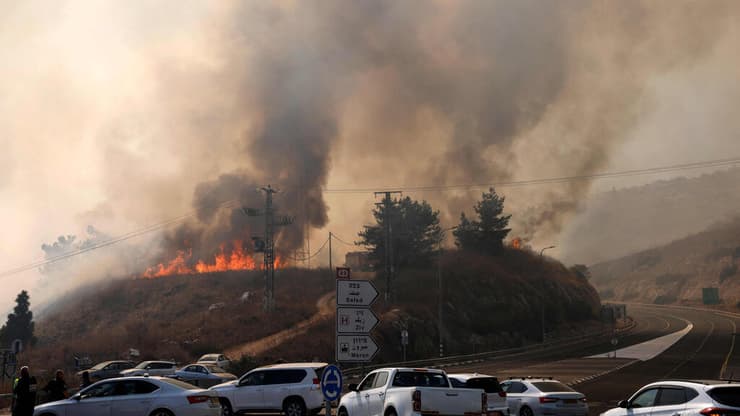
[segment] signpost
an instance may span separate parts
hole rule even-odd
[[[331,415],[331,402],[339,399],[342,391],[343,380],[341,372],[339,368],[333,365],[329,365],[323,371],[320,384],[325,400],[326,415]]]
[[[380,348],[369,334],[378,323],[379,319],[369,307],[375,300],[379,294],[372,282],[364,280],[350,280],[350,268],[337,268],[336,295],[336,361],[341,362],[352,362],[363,363],[371,361],[377,353]]]

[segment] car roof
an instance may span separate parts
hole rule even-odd
[[[299,362],[297,363],[283,363],[264,366],[260,367],[260,369],[270,369],[291,368],[310,368],[314,369],[324,367],[328,365],[327,363],[311,362]]]
[[[429,368],[411,368],[405,367],[393,368],[390,367],[386,368],[381,368],[374,371],[381,371],[379,370],[388,371],[396,370],[399,372],[410,372],[414,371],[419,372],[425,372],[441,374],[447,374],[443,370],[439,369]]]
[[[457,373],[453,374],[447,374],[448,377],[467,381],[468,380],[474,378],[497,378],[497,377],[485,374],[473,373]]]
[[[662,380],[645,385],[644,387],[666,385],[689,386],[697,386],[697,385],[713,387],[723,385],[730,385],[735,386],[740,385],[739,381],[733,380],[723,380],[701,379],[668,379],[666,380]]]

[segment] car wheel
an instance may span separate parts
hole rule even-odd
[[[165,409],[157,409],[150,414],[150,416],[174,416],[171,412]]]
[[[385,414],[385,416],[397,416],[395,409],[389,409]]]
[[[530,407],[525,406],[520,409],[520,416],[534,416],[534,414]]]
[[[347,410],[343,407],[338,410],[338,416],[349,416]]]
[[[306,416],[306,409],[305,405],[302,400],[294,398],[293,399],[289,399],[285,401],[283,407],[283,411],[286,416]]]
[[[230,404],[230,402],[226,399],[220,399],[220,401],[222,408],[222,416],[232,416],[234,415],[233,410]]]

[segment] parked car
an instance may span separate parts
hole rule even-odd
[[[435,369],[383,368],[369,373],[359,384],[350,384],[348,393],[342,396],[338,406],[337,416],[409,416],[421,414],[462,415],[485,413],[487,408],[487,394],[481,389],[453,388],[444,371]]]
[[[735,382],[731,383],[726,381],[662,381],[649,384],[641,388],[628,399],[620,401],[617,408],[606,411],[602,416],[624,416],[628,415],[641,416],[647,415],[662,416],[670,416],[676,414],[684,416],[715,416],[736,415],[740,414],[740,385]]]
[[[199,364],[210,364],[215,365],[223,369],[227,369],[231,362],[229,358],[222,354],[213,353],[211,354],[206,354],[200,357],[197,362]]]
[[[204,390],[174,379],[155,377],[126,377],[99,381],[69,398],[36,406],[34,412],[34,416],[106,416],[129,415],[169,416],[221,416],[221,408],[218,398],[212,391]]]
[[[321,410],[324,402],[323,395],[320,388],[320,377],[327,363],[286,363],[257,368],[243,375],[240,379],[210,387],[219,396],[224,410],[223,415],[228,416],[241,412],[266,412],[270,411],[283,412],[288,416],[304,416],[309,413],[315,414]]]
[[[92,381],[106,379],[119,376],[122,371],[134,367],[134,363],[130,361],[120,360],[113,361],[107,361],[99,363],[87,370]],[[76,375],[81,379],[84,371],[79,371]]]
[[[451,383],[454,388],[470,388],[483,389],[487,394],[487,416],[509,416],[509,409],[507,401],[507,394],[503,390],[497,378],[489,375],[473,373],[474,374],[448,374]]]
[[[134,367],[120,372],[120,376],[141,376],[145,375],[154,376],[168,376],[173,375],[177,369],[175,362],[165,361],[143,361]]]
[[[520,379],[510,379],[501,383],[502,388],[507,394],[507,401],[511,415],[526,416],[586,416],[588,412],[588,407],[585,395],[576,391],[564,384],[556,380],[543,378],[525,378]]]
[[[198,363],[185,366],[175,372],[175,377],[180,380],[190,383],[199,387],[206,388],[219,384],[238,379],[235,375],[226,372],[220,367],[208,364],[196,364]]]

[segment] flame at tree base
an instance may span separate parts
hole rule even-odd
[[[172,275],[180,275],[208,273],[230,271],[251,270],[264,269],[264,263],[259,261],[259,268],[252,253],[247,252],[244,248],[243,242],[239,240],[232,241],[232,249],[229,255],[226,252],[224,243],[220,247],[220,253],[215,254],[212,262],[208,263],[202,260],[198,260],[192,267],[192,249],[182,250],[177,251],[176,257],[165,264],[161,263],[156,266],[148,268],[141,276],[145,278],[154,278]],[[276,269],[280,266],[280,258],[276,257],[274,265]]]

